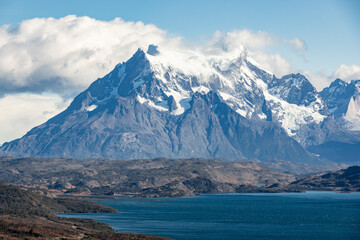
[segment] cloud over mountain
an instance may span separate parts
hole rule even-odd
[[[348,66],[344,64],[343,64],[334,72],[333,77],[335,78],[339,78],[346,81],[357,80],[359,80],[360,78],[360,66],[356,65],[352,65]]]
[[[151,43],[160,44],[165,38],[166,32],[153,25],[145,25],[140,22],[126,22],[118,18],[111,21],[100,21],[87,17],[78,17],[70,15],[59,19],[49,18],[36,18],[21,22],[18,27],[12,29],[8,26],[1,27],[0,32],[0,94],[25,91],[36,92],[53,91],[61,94],[72,89],[82,89],[95,79],[105,74],[119,62],[126,60],[137,48],[146,46]]]
[[[149,44],[163,45],[189,48],[180,38],[171,37],[163,30],[153,25],[140,22],[126,22],[119,18],[109,21],[102,21],[87,17],[79,17],[70,15],[59,19],[49,18],[37,18],[23,21],[14,30],[9,26],[1,26],[0,31],[0,96],[5,94],[19,92],[33,92],[38,93],[49,91],[65,95],[72,91],[76,92],[84,88],[96,78],[102,76],[113,68],[117,63],[127,60],[138,47],[146,49]],[[284,58],[277,54],[271,55],[264,52],[264,48],[270,45],[281,44],[289,45],[301,50],[306,50],[305,43],[297,38],[288,40],[279,38],[265,32],[252,32],[248,30],[235,31],[223,34],[217,32],[205,47],[218,48],[222,50],[231,51],[245,45],[253,55],[255,59],[275,73],[280,74],[288,73],[290,64]],[[204,47],[198,45],[190,47],[200,49]]]
[[[349,82],[353,80],[359,80],[360,78],[360,66],[354,64],[349,66],[344,64],[341,64],[333,73],[329,75],[324,71],[314,72],[306,71],[305,70],[304,75],[310,79],[312,83],[318,90],[322,90],[323,88],[328,87],[331,83],[333,81],[338,78],[343,80],[347,82]]]
[[[177,48],[189,50],[203,54],[210,52],[218,55],[241,51],[247,54],[266,69],[279,76],[290,73],[292,69],[291,63],[280,54],[267,52],[269,47],[276,46],[282,46],[300,52],[306,51],[307,48],[305,42],[298,38],[284,39],[262,31],[254,32],[250,30],[236,30],[226,33],[216,32],[206,43],[196,44],[187,42],[180,37],[171,35],[154,25],[140,22],[128,22],[118,18],[111,21],[101,21],[86,16],[80,17],[70,15],[59,19],[51,18],[36,18],[23,21],[16,27],[5,25],[0,27],[0,110],[7,113],[10,108],[12,114],[0,116],[0,121],[4,126],[16,126],[16,131],[7,131],[7,127],[1,128],[0,133],[1,137],[0,142],[10,140],[20,136],[32,127],[47,119],[51,116],[59,112],[67,101],[84,89],[97,78],[103,76],[114,68],[116,64],[127,60],[138,48],[147,49],[149,44],[155,44],[165,48]],[[344,67],[337,74],[346,72],[347,76],[354,74],[353,65],[348,68]],[[43,96],[51,92],[51,99]],[[31,113],[33,118],[27,117]]]

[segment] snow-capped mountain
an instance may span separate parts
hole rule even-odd
[[[146,53],[140,49],[126,62],[119,64],[108,74],[92,83],[89,88],[77,96],[66,110],[43,124],[33,129],[22,138],[3,145],[0,149],[4,155],[19,156],[64,157],[100,157],[126,159],[161,157],[177,158],[182,157],[219,158],[234,160],[249,158],[257,158],[261,160],[281,159],[296,162],[316,162],[319,158],[305,150],[304,139],[309,139],[323,130],[322,125],[328,119],[329,113],[326,102],[306,78],[299,74],[285,76],[279,80],[271,73],[260,68],[245,52],[221,54],[206,53],[193,50],[162,49],[151,44]],[[357,111],[356,102],[350,113]]]
[[[327,116],[327,110],[323,100],[317,91],[309,81],[303,75],[299,74],[291,74],[282,77],[281,79],[273,78],[271,82],[268,85],[269,93],[291,104],[295,104],[299,106],[303,106],[313,108],[315,111]]]
[[[198,92],[204,94],[210,91],[216,92],[232,109],[242,116],[249,119],[267,119],[271,111],[272,121],[279,122],[289,135],[294,135],[301,125],[311,122],[319,123],[325,118],[326,111],[320,96],[313,91],[315,90],[305,77],[301,75],[288,76],[277,80],[274,75],[257,67],[253,60],[244,55],[230,56],[205,56],[192,51],[187,52],[169,51],[160,52],[156,47],[151,45],[146,54],[140,50],[126,63],[118,65],[113,71],[102,80],[113,82],[111,89],[107,97],[114,93],[124,97],[135,89],[139,102],[144,103],[160,111],[166,111],[173,115],[183,114],[189,107],[189,103],[194,93]],[[89,104],[95,104],[103,99],[94,95],[96,99]],[[292,96],[295,100],[299,91],[300,101],[296,102],[290,101]],[[272,110],[264,113],[264,104]],[[91,90],[99,86],[93,86]]]
[[[348,83],[337,78],[330,86],[322,90],[320,94],[328,108],[329,115],[320,125],[314,126],[304,126],[297,132],[297,138],[305,143],[301,144],[307,146],[307,149],[328,159],[337,162],[352,164],[359,164],[360,160],[360,90],[360,80],[355,80]]]
[[[350,130],[360,131],[360,80],[355,80],[347,83],[337,78],[330,86],[326,88],[320,93],[323,98],[326,102],[328,106],[330,113],[332,113],[338,121],[343,121],[345,126]]]

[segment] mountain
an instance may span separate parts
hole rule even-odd
[[[281,79],[273,78],[268,87],[269,93],[291,104],[295,104],[299,106],[311,107],[321,113],[325,115],[327,114],[326,106],[321,96],[314,87],[304,75],[298,74],[290,74],[282,77]]]
[[[327,138],[327,127],[336,124],[328,120],[330,116],[326,101],[302,74],[287,75],[278,80],[273,74],[262,69],[244,52],[235,55],[231,53],[215,54],[190,50],[162,49],[151,44],[146,53],[140,49],[126,62],[119,64],[108,74],[92,83],[88,89],[78,95],[66,110],[43,124],[34,128],[23,137],[3,145],[0,150],[4,156],[60,157],[133,159],[162,157],[173,158],[190,158],[194,157],[236,160],[255,158],[265,161],[277,159],[298,163],[327,163],[325,159],[309,152],[306,148],[324,143]],[[343,129],[340,124],[336,134]]]
[[[321,135],[321,140],[314,144],[309,144],[308,149],[309,150],[326,158],[334,162],[342,163],[346,163],[351,165],[359,163],[360,159],[360,84],[360,80],[352,81],[348,83],[337,78],[329,87],[325,88],[319,93],[328,107],[330,115],[321,125],[321,133],[316,136]]]
[[[345,82],[340,79],[336,79],[330,86],[322,90],[320,94],[327,104],[330,112],[334,115],[335,118],[343,121],[348,129],[358,131],[360,131],[360,80],[354,80],[349,83]]]

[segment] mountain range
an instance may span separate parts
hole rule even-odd
[[[44,157],[134,159],[143,159],[160,157],[173,158],[207,158],[236,161],[247,159],[256,159],[264,161],[282,160],[297,164],[330,164],[335,163],[358,164],[360,153],[360,79],[348,83],[338,79],[319,93],[306,77],[300,74],[291,74],[278,78],[273,74],[263,69],[243,51],[239,54],[217,54],[209,52],[205,53],[190,49],[181,51],[150,45],[146,52],[140,49],[127,61],[117,65],[109,74],[93,82],[88,89],[76,96],[68,108],[43,124],[32,129],[24,137],[3,144],[0,149],[0,155],[18,157]]]

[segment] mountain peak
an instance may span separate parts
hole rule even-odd
[[[263,70],[250,59],[243,55],[222,54],[216,55],[190,49],[181,51],[177,49],[163,48],[159,50],[158,46],[150,44],[146,53],[141,48],[125,63],[118,65],[116,69],[103,78],[97,81],[89,88],[91,92],[106,92],[103,97],[95,98],[102,101],[113,96],[125,97],[130,95],[135,96],[137,101],[148,106],[160,111],[168,112],[173,115],[181,115],[189,109],[192,96],[197,93],[205,94],[211,91],[218,94],[231,108],[243,117],[250,119],[254,117],[264,119],[268,113],[263,112],[264,100],[272,102],[276,106],[281,105],[282,107],[272,108],[273,120],[282,122],[281,124],[288,133],[295,131],[308,120],[290,121],[284,119],[283,114],[292,115],[291,119],[296,119],[297,115],[304,115],[306,119],[313,119],[312,115],[317,115],[324,107],[314,88],[308,80],[301,74],[291,74],[278,79],[273,75]],[[291,110],[287,103],[298,105],[300,109],[294,106],[290,108],[297,108]],[[305,106],[312,108],[305,111],[301,106]],[[324,117],[318,116],[316,121],[320,121]],[[86,109],[92,109],[90,104]],[[287,102],[280,103],[283,99]],[[278,98],[273,98],[269,94]]]
[[[347,86],[348,84],[348,83],[338,78],[332,82],[329,87],[332,88],[330,87],[341,86]]]
[[[290,103],[308,106],[316,103],[316,109],[323,109],[324,105],[321,100],[319,95],[315,88],[305,76],[299,73],[296,74],[289,74],[282,77],[281,79],[275,78],[271,81],[269,85],[269,89],[270,93]]]
[[[146,59],[146,55],[144,51],[140,48],[138,48],[136,52],[133,55],[128,61],[127,63],[130,62],[137,62],[142,61]]]
[[[154,56],[158,55],[159,54],[158,47],[157,45],[150,44],[147,51],[147,54]]]
[[[300,73],[290,73],[292,74],[285,75],[280,79],[295,79],[303,81],[307,81],[309,82],[307,78],[303,75]]]

